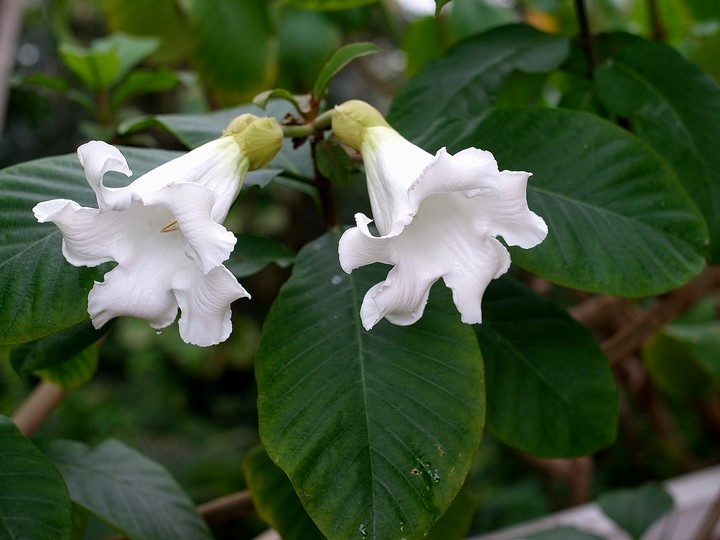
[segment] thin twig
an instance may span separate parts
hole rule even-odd
[[[24,436],[31,436],[49,416],[60,402],[64,394],[64,390],[59,386],[53,383],[43,380],[37,385],[15,412],[12,417],[13,421]]]
[[[655,41],[662,41],[665,36],[665,30],[661,19],[657,0],[647,0],[647,6],[650,29],[650,38]]]
[[[590,497],[592,484],[593,458],[589,456],[567,459],[555,459],[543,458],[528,454],[520,454],[524,459],[540,471],[564,482],[568,488],[568,505],[573,506],[587,502]]]
[[[590,28],[589,20],[584,0],[574,0],[576,15],[580,31],[580,41],[585,54],[588,66],[588,75],[592,79],[593,70],[597,63],[597,58],[595,48],[594,38]]]
[[[202,504],[198,506],[198,511],[203,517],[209,526],[215,526],[219,524],[234,520],[254,512],[254,506],[249,491],[236,492]]]
[[[720,285],[720,269],[713,267],[707,267],[700,275],[690,282],[660,298],[655,305],[638,315],[635,319],[602,343],[602,348],[611,364],[624,360],[654,333],[692,305],[697,299],[710,290]]]
[[[14,64],[15,53],[18,39],[21,27],[24,4],[23,0],[0,0],[0,139],[1,141],[3,132],[9,94],[9,81]]]

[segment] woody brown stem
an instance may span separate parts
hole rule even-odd
[[[13,421],[24,436],[31,436],[50,415],[59,403],[64,395],[64,390],[59,386],[53,383],[46,381],[41,381],[33,390],[15,412],[12,416]]]

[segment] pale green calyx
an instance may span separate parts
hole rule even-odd
[[[380,112],[370,105],[360,100],[351,100],[335,107],[332,119],[332,128],[337,139],[358,151],[360,150],[368,128],[381,126],[384,127],[390,127]]]
[[[281,148],[283,140],[283,131],[276,119],[269,117],[259,117],[249,114],[242,114],[231,121],[223,132],[221,136],[232,136],[240,147],[241,153],[249,162],[250,169],[259,169],[268,164]]]

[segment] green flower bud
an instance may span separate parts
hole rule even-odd
[[[268,164],[281,148],[283,140],[282,128],[274,118],[268,117],[259,117],[249,114],[242,114],[231,121],[223,132],[222,136],[232,136],[240,147],[242,155],[249,160],[250,169],[259,169]]]
[[[380,112],[370,105],[360,100],[351,100],[335,107],[332,119],[332,128],[337,139],[358,151],[360,150],[368,128],[381,126],[384,127],[390,127]]]

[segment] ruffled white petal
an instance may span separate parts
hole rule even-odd
[[[387,249],[391,242],[390,238],[373,236],[368,227],[372,221],[363,214],[359,213],[355,215],[357,227],[349,229],[341,236],[338,247],[339,259],[342,268],[347,274],[359,267],[378,262],[391,263],[388,257]]]
[[[113,238],[116,234],[112,221],[106,214],[102,214],[96,209],[82,207],[73,201],[58,199],[39,203],[33,209],[34,215],[39,222],[54,222],[63,234],[62,251],[67,261],[76,266],[94,266],[117,259],[113,258]]]
[[[177,316],[178,304],[170,289],[170,283],[173,274],[163,273],[171,265],[164,263],[165,268],[158,268],[149,260],[143,265],[136,265],[131,267],[119,266],[106,274],[103,283],[96,283],[88,296],[88,311],[95,328],[99,328],[115,317],[124,316],[138,317],[147,321],[152,328],[159,329],[164,328],[173,322]]]
[[[181,272],[176,273],[173,280],[173,290],[181,311],[181,316],[178,322],[181,338],[188,343],[203,346],[210,346],[226,340],[231,332],[231,303],[240,298],[249,298],[250,296],[225,267],[220,266],[203,275],[194,268],[186,268]]]
[[[463,193],[468,197],[473,199],[476,209],[472,217],[472,223],[478,233],[493,236],[501,236],[510,245],[516,245],[526,249],[533,247],[543,241],[547,234],[547,227],[544,220],[528,209],[526,197],[527,184],[530,173],[519,171],[499,171],[497,164],[491,153],[474,148],[468,148],[452,156],[443,149],[438,151],[435,162],[429,165],[409,190],[412,207],[417,209],[426,198],[447,193]]]
[[[110,171],[119,172],[129,177],[132,173],[123,155],[117,148],[102,141],[91,141],[80,146],[77,151],[80,162],[84,169],[86,178],[96,195],[99,208],[120,210],[129,206],[132,200],[131,194],[123,189],[106,188],[103,184],[103,176]]]
[[[96,194],[99,209],[85,208],[70,200],[56,200],[39,203],[33,210],[39,222],[54,221],[63,233],[63,253],[68,261],[77,266],[93,266],[115,260],[119,265],[105,275],[104,281],[95,284],[88,297],[88,311],[96,329],[117,316],[133,316],[147,320],[152,327],[159,329],[172,323],[181,308],[180,331],[186,341],[202,345],[210,345],[225,340],[231,331],[230,304],[236,299],[249,296],[222,263],[229,257],[236,241],[235,237],[220,224],[238,193],[249,165],[233,137],[224,137],[157,168],[123,188],[108,188],[103,185],[103,176],[110,171],[132,174],[119,150],[103,142],[93,141],[78,148],[78,156],[85,169],[87,180]]]
[[[221,225],[211,219],[212,209],[218,197],[214,191],[203,186],[189,183],[169,185],[156,192],[147,194],[142,202],[149,207],[158,206],[166,208],[171,219],[159,228],[163,235],[182,234],[187,243],[185,250],[187,256],[197,263],[205,274],[228,259],[236,242],[235,236]]]
[[[356,215],[356,226],[343,233],[339,246],[340,265],[347,272],[376,261],[393,265],[385,281],[375,285],[365,295],[361,309],[361,318],[366,329],[371,329],[382,317],[397,325],[414,324],[422,315],[431,285],[441,277],[453,293],[453,299],[464,323],[480,323],[482,319],[482,297],[489,282],[507,272],[511,262],[508,250],[495,238],[500,235],[509,244],[529,248],[541,242],[547,236],[547,226],[541,218],[529,210],[526,199],[527,183],[530,173],[499,170],[492,153],[473,148],[451,155],[443,148],[434,157],[416,147],[388,128],[373,127],[367,129],[369,141],[362,149],[368,180],[368,190],[380,236],[374,237],[367,226],[372,220],[361,214]]]

